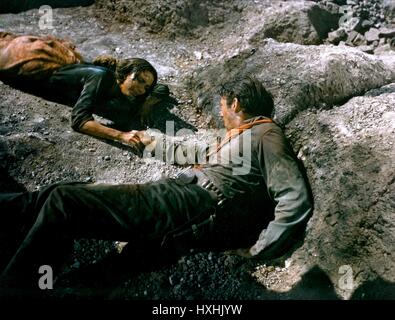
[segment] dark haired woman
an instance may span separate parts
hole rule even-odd
[[[73,106],[71,114],[71,125],[74,130],[90,135],[134,145],[139,140],[131,130],[131,124],[138,116],[142,117],[147,115],[152,106],[163,100],[170,99],[168,86],[157,84],[157,71],[148,61],[138,58],[119,60],[109,56],[100,56],[91,63],[84,63],[72,44],[65,41],[53,38],[43,38],[32,36],[19,36],[3,32],[0,36],[0,80],[40,96]],[[106,118],[114,122],[110,128],[94,120],[93,113]]]
[[[129,144],[136,144],[138,140],[133,132],[125,131],[119,129],[132,130],[129,126],[131,121],[159,102],[169,97],[169,88],[162,84],[157,84],[157,73],[155,69],[148,61],[138,58],[119,60],[106,56],[95,58],[93,64],[86,63],[67,65],[54,72],[46,82],[51,96],[58,95],[69,98],[72,104],[76,98],[71,115],[71,125],[74,130],[93,136],[114,140]],[[102,125],[93,118],[94,113],[113,121],[114,125],[117,129]]]

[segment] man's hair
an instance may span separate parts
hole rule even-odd
[[[226,98],[228,107],[232,102],[234,98],[237,98],[244,113],[250,114],[256,116],[261,115],[267,117],[271,117],[274,109],[274,104],[272,95],[266,90],[260,81],[253,77],[249,76],[242,77],[238,77],[231,81],[223,83],[219,86],[217,93],[222,97]]]

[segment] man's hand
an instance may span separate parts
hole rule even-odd
[[[124,132],[111,128],[105,126],[93,120],[91,120],[84,123],[84,125],[80,128],[80,132],[93,136],[101,138],[109,139],[113,141],[118,141],[138,149],[140,149],[141,143],[138,132],[140,131],[135,130],[128,132]]]
[[[136,131],[136,135],[139,139],[140,143],[141,143],[146,146],[147,146],[154,142],[155,141],[155,137],[148,134],[147,131],[143,130],[139,131]]]
[[[133,130],[129,132],[123,132],[121,136],[121,140],[123,143],[128,145],[132,147],[140,154],[144,151],[146,146],[150,146],[148,151],[152,151],[155,147],[155,140],[144,130],[141,131]]]
[[[121,142],[129,145],[136,146],[141,142],[139,137],[137,133],[140,131],[134,130],[133,130],[129,132],[122,132],[120,138]]]

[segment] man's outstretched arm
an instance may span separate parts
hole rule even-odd
[[[170,164],[187,165],[203,164],[207,162],[207,158],[211,145],[200,140],[194,136],[187,140],[184,140],[184,137],[177,137],[166,135],[160,132],[154,131],[136,131],[136,137],[138,137],[141,143],[141,149],[144,153],[148,153],[156,159]]]

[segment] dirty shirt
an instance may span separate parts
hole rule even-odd
[[[185,165],[188,159],[195,164],[199,164],[199,169],[194,168],[186,169],[192,172],[198,170],[211,180],[214,184],[227,198],[236,199],[240,195],[251,197],[256,196],[270,202],[274,208],[274,219],[269,222],[266,228],[262,229],[256,242],[249,250],[251,255],[256,255],[274,247],[281,247],[290,237],[295,232],[306,223],[312,212],[313,204],[307,181],[301,170],[300,164],[281,129],[278,125],[273,122],[258,124],[236,136],[218,150],[204,143],[198,142],[184,141],[180,143],[169,143],[173,138],[163,135],[155,135],[155,139],[160,142],[160,149],[156,148],[155,157],[159,155],[168,159],[172,157],[174,163]],[[261,119],[266,117],[254,117],[244,121],[244,124]],[[241,202],[238,206],[244,206]]]

